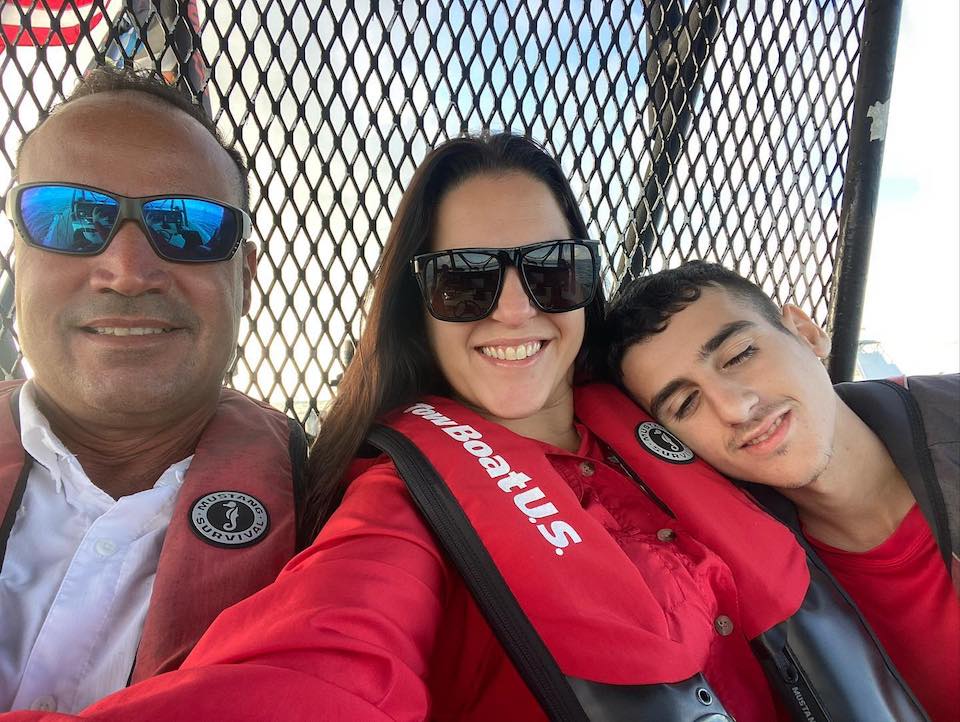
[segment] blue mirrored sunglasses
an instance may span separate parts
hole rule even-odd
[[[249,215],[240,209],[214,200],[186,195],[169,195],[131,198],[88,186],[62,183],[29,183],[15,186],[7,196],[6,211],[24,242],[39,249],[63,254],[91,256],[104,252],[124,220],[132,220],[142,227],[150,244],[158,256],[171,262],[190,263],[218,262],[230,259],[252,230]]]

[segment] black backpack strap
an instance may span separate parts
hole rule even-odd
[[[456,499],[431,463],[406,436],[390,428],[375,424],[368,436],[368,441],[391,457],[421,514],[435,534],[441,546],[460,574],[494,632],[527,685],[551,720],[567,722],[589,722],[568,681],[508,587]]]
[[[894,382],[873,380],[836,384],[835,389],[840,397],[871,429],[882,441],[896,465],[905,478],[933,534],[949,573],[951,564],[952,549],[947,507],[929,450],[922,416],[915,400],[907,389]]]

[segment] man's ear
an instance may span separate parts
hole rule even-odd
[[[824,359],[829,356],[831,349],[831,340],[828,334],[813,321],[804,311],[794,304],[785,304],[782,309],[781,321],[786,329],[802,343],[810,348],[818,358]]]
[[[245,316],[249,311],[251,305],[252,295],[252,282],[256,274],[258,249],[256,243],[249,241],[245,241],[244,246],[241,250],[243,254],[242,273],[243,295],[242,312]]]

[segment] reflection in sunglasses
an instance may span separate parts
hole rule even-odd
[[[525,291],[539,309],[548,312],[566,312],[583,306],[593,298],[597,284],[598,264],[592,246],[599,245],[594,241],[563,240],[540,243],[514,248],[492,249],[463,249],[424,254],[414,259],[414,269],[431,314],[441,320],[456,321],[478,320],[491,312],[502,287],[505,270],[508,265],[517,265]]]

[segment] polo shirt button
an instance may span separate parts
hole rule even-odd
[[[673,529],[665,528],[659,530],[656,535],[659,541],[664,542],[673,542],[676,538],[676,534]]]
[[[95,544],[94,549],[97,554],[102,557],[108,557],[112,555],[116,552],[117,546],[115,542],[109,539],[104,538],[98,540]]]
[[[37,711],[51,712],[56,711],[56,701],[52,696],[47,695],[36,698],[31,705],[31,709]]]
[[[731,619],[726,615],[719,615],[715,620],[714,625],[716,632],[722,636],[729,636],[734,631],[734,625]]]
[[[579,464],[579,468],[580,472],[583,476],[592,476],[595,470],[594,465],[588,461],[584,461]]]

